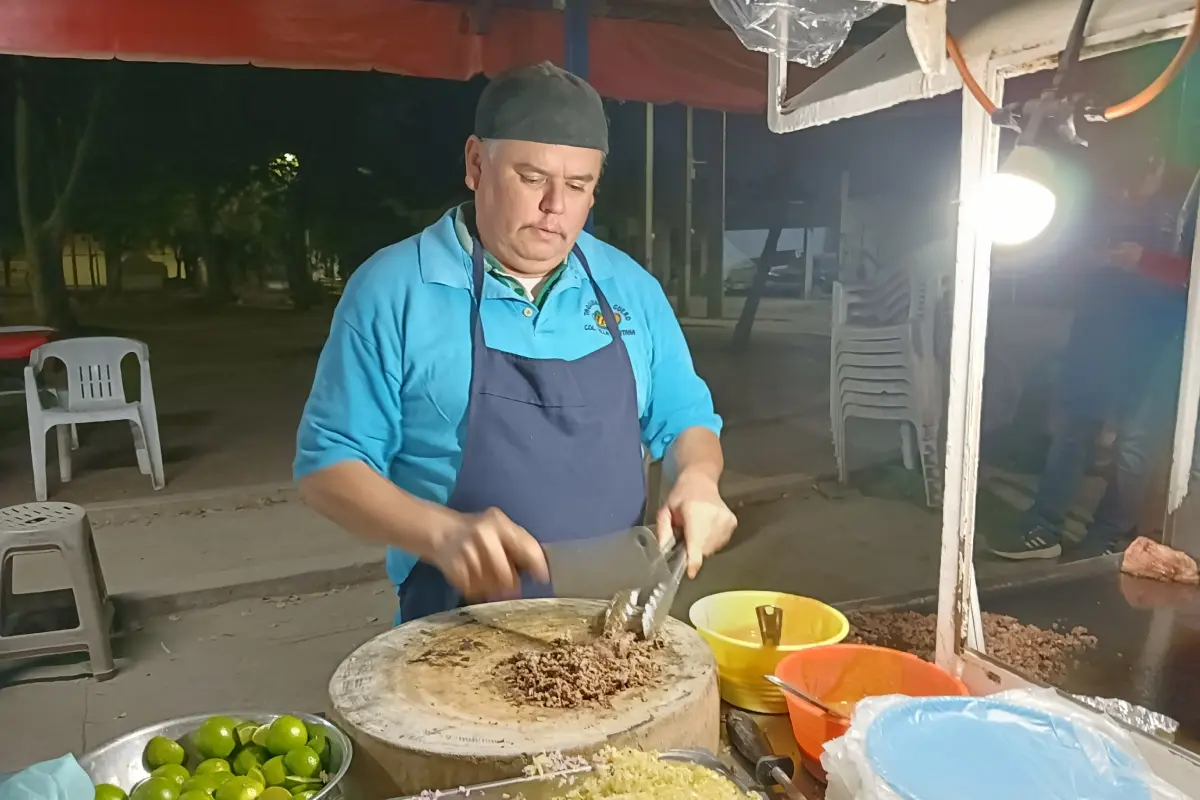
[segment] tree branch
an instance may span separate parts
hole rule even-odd
[[[44,224],[43,229],[47,234],[58,235],[65,226],[70,204],[76,191],[91,144],[99,112],[111,83],[115,78],[117,68],[110,66],[108,73],[94,91],[89,106],[86,124],[76,144],[69,175],[62,191],[57,198],[52,212]]]
[[[25,92],[26,88],[19,71],[15,79],[14,144],[14,162],[19,216],[26,248],[30,247],[35,243],[37,227],[32,206],[30,167],[31,169],[30,114]]]

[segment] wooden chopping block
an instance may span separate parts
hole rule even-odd
[[[338,667],[330,682],[331,718],[353,739],[354,749],[346,796],[367,799],[403,796],[517,777],[536,755],[555,751],[587,757],[608,745],[653,750],[700,747],[717,753],[720,737],[720,707],[716,667],[711,651],[692,627],[670,618],[661,632],[666,646],[655,654],[663,670],[656,684],[615,695],[610,708],[551,709],[512,700],[494,671],[499,662],[518,652],[541,649],[560,636],[581,642],[594,638],[590,629],[605,604],[587,600],[541,599],[500,602],[439,614],[397,627],[365,643]]]

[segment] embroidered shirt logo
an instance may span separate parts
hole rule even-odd
[[[586,321],[583,329],[611,335],[602,310],[598,302],[593,300],[587,303],[584,310]],[[629,327],[628,324],[631,320],[629,313],[625,308],[619,305],[612,305],[612,311],[614,320],[619,328],[622,337],[636,335],[636,330]]]

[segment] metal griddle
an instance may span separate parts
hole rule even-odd
[[[1174,744],[1200,757],[1200,682],[1195,679],[1196,664],[1200,664],[1200,589],[1181,587],[1173,606],[1150,609],[1135,608],[1125,599],[1116,557],[1066,565],[1027,583],[1010,581],[980,586],[981,611],[1010,615],[1025,623],[1048,629],[1057,624],[1060,629],[1082,626],[1099,639],[1096,649],[1084,654],[1056,688],[1075,694],[1123,699],[1169,716],[1181,723]],[[857,601],[838,605],[841,611],[859,610],[936,612],[936,597],[910,595]]]

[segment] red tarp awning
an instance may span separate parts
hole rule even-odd
[[[53,57],[255,65],[269,67],[370,70],[423,77],[464,80],[480,73],[492,76],[510,66],[544,60],[563,64],[563,17],[560,13],[497,9],[492,12],[486,35],[473,34],[464,6],[415,0],[3,0],[0,4],[0,52]],[[590,80],[601,94],[610,98],[660,103],[679,102],[697,107],[733,111],[761,111],[766,103],[766,55],[745,50],[731,32],[719,29],[687,28],[668,24],[597,17],[590,21]],[[812,81],[824,70],[804,70],[795,76],[796,89]]]

